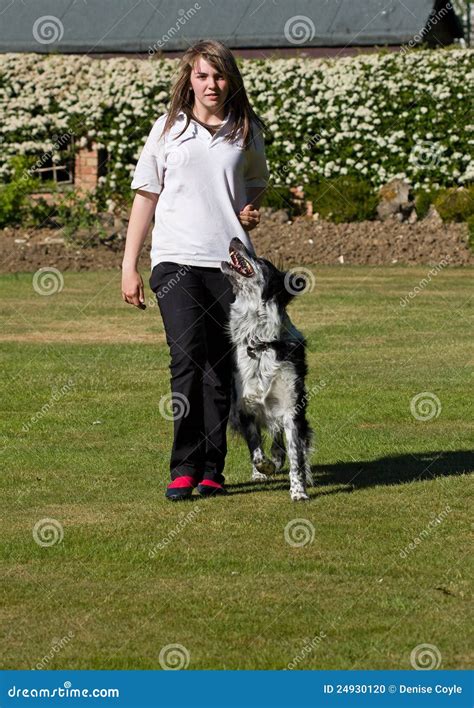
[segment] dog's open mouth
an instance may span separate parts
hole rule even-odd
[[[250,277],[254,275],[254,270],[248,260],[244,258],[241,254],[234,250],[230,248],[230,255],[231,261],[228,265],[235,271],[244,277]]]

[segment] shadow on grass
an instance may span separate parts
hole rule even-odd
[[[388,456],[369,461],[338,462],[330,465],[312,465],[314,487],[309,489],[310,496],[320,496],[326,494],[336,494],[379,485],[394,485],[446,476],[458,475],[474,471],[474,450],[463,451],[410,453],[393,456]],[[246,482],[226,485],[230,494],[241,494],[265,491],[285,490],[289,489],[288,471],[287,465],[283,471],[271,477],[265,482]],[[339,488],[325,491],[320,488],[338,486]]]

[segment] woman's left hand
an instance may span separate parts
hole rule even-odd
[[[240,212],[238,216],[240,222],[245,230],[249,231],[255,228],[259,224],[260,220],[260,214],[259,210],[255,208],[254,204],[247,204]]]

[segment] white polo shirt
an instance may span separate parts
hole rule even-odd
[[[269,173],[266,160],[263,137],[259,128],[255,125],[255,137],[248,150],[244,151],[241,139],[230,143],[223,140],[233,123],[233,114],[229,111],[223,124],[214,135],[193,119],[179,139],[173,139],[184,128],[186,117],[181,111],[170,131],[160,139],[167,114],[160,116],[153,126],[140,155],[134,173],[131,188],[152,192],[160,195],[156,206],[154,227],[152,233],[151,268],[163,260],[192,265],[219,267],[222,260],[228,260],[229,241],[237,235],[252,252],[256,252],[248,234],[238,220],[238,213],[249,201],[247,194],[247,187],[264,187],[268,184]]]

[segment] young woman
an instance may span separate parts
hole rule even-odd
[[[259,224],[259,206],[269,177],[262,132],[264,125],[251,108],[238,67],[230,50],[219,41],[199,41],[183,55],[168,110],[153,126],[137,163],[131,187],[137,190],[131,211],[122,268],[122,296],[125,302],[140,308],[145,308],[143,281],[137,269],[139,256],[153,215],[150,286],[156,295],[169,347],[174,434],[170,463],[171,481],[166,491],[166,498],[176,500],[190,497],[195,487],[201,496],[225,494],[223,470],[227,451],[226,430],[229,415],[232,346],[225,329],[234,295],[229,282],[220,269],[220,262],[228,259],[229,241],[236,235],[254,253],[248,232]]]

